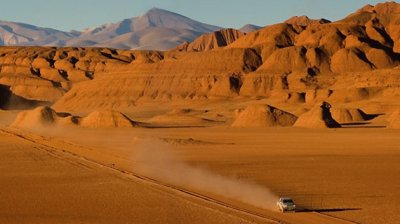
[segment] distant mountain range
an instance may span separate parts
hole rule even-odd
[[[247,33],[255,31],[260,29],[264,27],[257,26],[252,24],[247,24],[245,25],[241,28],[238,30],[244,33]]]
[[[126,49],[169,50],[185,42],[191,42],[204,33],[214,32],[222,29],[222,27],[207,24],[196,21],[189,18],[163,9],[153,8],[141,16],[130,18],[117,23],[105,24],[100,26],[79,31],[66,32],[48,28],[39,27],[27,24],[3,21],[0,21],[0,45],[37,46],[75,46],[106,47]],[[262,28],[254,25],[249,24],[239,29],[245,33],[249,32]]]
[[[74,38],[80,35],[80,32],[65,32],[53,29],[48,28],[44,28],[22,23],[9,22],[5,21],[0,21],[0,45],[22,45],[35,42],[35,41],[39,41],[43,43],[50,43],[57,40],[65,40],[69,39]]]

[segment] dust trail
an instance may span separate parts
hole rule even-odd
[[[160,141],[147,139],[148,140],[135,140],[135,150],[136,154],[135,161],[137,162],[135,168],[141,173],[152,178],[177,186],[201,191],[221,196],[261,208],[273,210],[278,197],[271,192],[268,188],[255,184],[229,177],[225,177],[214,173],[208,170],[192,166],[183,162],[178,160],[169,147],[164,143]]]

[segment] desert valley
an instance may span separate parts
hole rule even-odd
[[[197,22],[186,17],[160,9],[154,8],[142,16],[80,32],[62,32],[9,22],[0,23],[0,91],[0,223],[277,223],[300,224],[400,223],[399,201],[400,191],[400,3],[388,2],[366,6],[338,21],[295,16],[281,23],[262,27],[248,25],[240,29],[223,28]],[[296,212],[281,213],[275,206],[280,197],[292,197],[297,204]]]

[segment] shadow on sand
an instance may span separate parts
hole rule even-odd
[[[360,208],[318,208],[310,209],[304,208],[300,208],[295,212],[334,212],[351,211],[357,211],[362,209]]]
[[[342,123],[340,124],[341,126],[341,128],[386,128],[386,126],[376,125],[372,125],[371,126],[372,122],[365,122],[380,116],[385,115],[383,114],[367,114],[360,110],[360,112],[362,116],[365,121],[363,122]]]
[[[347,129],[356,128],[386,128],[386,126],[380,125],[376,125],[372,126],[368,125],[372,123],[348,123],[346,124],[341,124],[342,126],[341,128]],[[364,126],[367,125],[369,126]]]

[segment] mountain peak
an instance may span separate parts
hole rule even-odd
[[[167,10],[160,8],[156,7],[153,7],[147,11],[167,11]]]
[[[153,12],[151,13],[161,12],[165,12],[173,14],[177,14],[176,13],[169,11],[168,10],[156,7],[154,7],[150,9],[144,14],[148,13]]]
[[[156,8],[152,8],[140,16],[125,19],[116,23],[106,24],[84,30],[79,37],[66,40],[64,45],[71,46],[88,46],[109,47],[129,49],[147,49],[168,50],[186,41],[190,42],[202,34],[213,32],[222,28],[202,23],[176,13],[164,9]]]
[[[284,22],[285,23],[291,24],[295,25],[306,26],[314,24],[321,24],[328,23],[331,21],[324,19],[312,19],[307,16],[303,15],[304,16],[294,16]]]
[[[379,3],[374,6],[369,4],[361,8],[358,12],[368,12],[372,13],[385,14],[400,13],[400,4],[394,1],[389,1],[391,2]]]
[[[189,18],[174,12],[166,10],[161,8],[153,7],[140,16],[141,17],[150,17],[148,18],[155,17],[168,17],[168,16],[181,18],[185,18],[189,19]],[[135,16],[134,18],[136,18]]]
[[[177,14],[170,11],[163,9],[155,7],[154,7],[150,9],[141,15],[141,16],[145,16],[157,14]]]
[[[261,29],[262,27],[252,24],[247,24],[245,25],[238,30],[242,32],[244,33],[248,33]]]
[[[166,28],[171,29],[182,29],[199,31],[202,33],[215,31],[221,29],[221,27],[215,26],[210,25],[199,22],[187,17],[180,14],[163,9],[154,7],[149,10],[141,16],[131,18],[129,24],[132,30],[136,31],[146,29],[150,27]],[[129,23],[126,20],[125,23]]]

